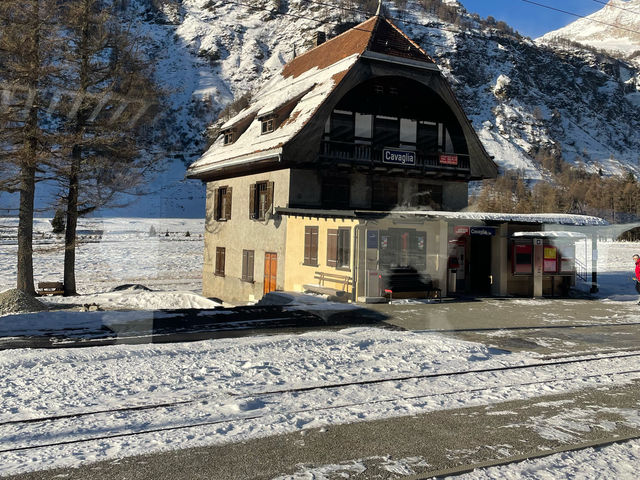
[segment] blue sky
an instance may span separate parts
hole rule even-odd
[[[484,18],[490,15],[499,20],[503,20],[523,35],[535,38],[548,32],[567,25],[578,18],[517,0],[458,0],[468,11],[477,13]],[[534,0],[538,3],[547,5],[577,14],[588,15],[604,7],[604,5],[592,0]]]

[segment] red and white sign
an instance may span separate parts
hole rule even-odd
[[[458,164],[458,156],[456,155],[440,155],[439,159],[440,163],[440,164],[457,166]]]
[[[468,226],[454,226],[454,234],[457,235],[469,235],[470,231],[470,227]]]

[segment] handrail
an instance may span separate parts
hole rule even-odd
[[[344,160],[352,163],[367,164],[384,164],[383,159],[383,148],[377,148],[370,143],[356,142],[348,142],[324,140],[321,145],[320,157],[335,160]],[[466,154],[435,152],[437,151],[425,153],[416,151],[416,164],[404,166],[408,168],[433,168],[456,171],[463,170],[467,171],[470,170],[470,156]],[[454,165],[444,164],[440,163],[440,155],[455,155],[458,159],[458,164]],[[398,149],[403,151],[403,147],[388,147]]]

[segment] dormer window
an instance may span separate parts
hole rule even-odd
[[[228,130],[223,132],[224,138],[224,145],[228,145],[234,143],[235,140],[235,136],[233,130]]]
[[[275,116],[268,116],[270,117],[265,117],[261,119],[262,125],[261,130],[262,134],[273,132],[275,128]]]

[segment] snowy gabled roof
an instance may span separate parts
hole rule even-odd
[[[240,134],[234,143],[225,145],[222,135],[215,141],[204,155],[189,167],[187,175],[192,178],[201,178],[209,172],[229,166],[276,158],[282,154],[282,147],[301,130],[366,50],[386,55],[400,56],[414,62],[421,62],[435,67],[433,59],[386,18],[378,15],[299,56],[284,66],[283,70],[264,85],[254,97],[252,104],[222,125],[222,130],[227,130],[250,121],[248,128]],[[275,112],[291,103],[292,109],[286,119],[271,133],[261,134],[261,116]]]

